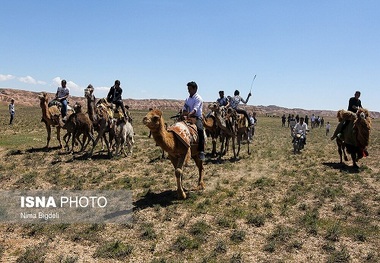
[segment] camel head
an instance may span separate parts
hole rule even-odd
[[[48,101],[47,93],[46,92],[42,92],[42,93],[38,95],[38,96],[40,100],[40,105],[41,107],[47,105]]]
[[[89,85],[88,87],[84,89],[84,96],[87,98],[92,96],[94,89],[92,86],[93,85]]]
[[[356,116],[363,118],[361,119],[365,119],[369,117],[369,112],[368,110],[363,108],[359,108],[356,114],[358,115]]]
[[[154,130],[159,129],[161,124],[162,118],[162,113],[160,110],[156,109],[148,112],[146,116],[143,119],[143,124],[147,126],[150,130]]]
[[[208,107],[209,109],[213,111],[219,111],[220,107],[219,103],[215,102],[211,103],[208,105]]]
[[[82,105],[78,102],[76,102],[73,108],[73,109],[75,113],[79,113],[82,112]]]

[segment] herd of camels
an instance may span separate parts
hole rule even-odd
[[[133,129],[129,123],[128,139],[120,140],[115,128],[120,123],[112,120],[113,117],[106,102],[102,99],[96,102],[91,89],[87,88],[84,93],[87,103],[87,114],[81,112],[81,105],[74,106],[75,112],[68,117],[66,124],[62,122],[60,110],[57,105],[49,106],[47,93],[43,92],[39,96],[42,113],[42,120],[45,124],[47,132],[47,143],[45,147],[49,147],[52,127],[56,127],[58,144],[62,149],[62,144],[60,135],[61,129],[67,129],[64,139],[67,147],[68,141],[72,137],[72,151],[77,140],[81,145],[81,151],[84,151],[87,145],[92,141],[92,147],[88,154],[91,158],[94,150],[100,139],[105,142],[109,157],[113,156],[111,142],[114,137],[117,147],[129,142],[129,152],[133,141]],[[181,135],[174,129],[167,129],[161,111],[156,109],[149,111],[143,119],[143,123],[149,128],[156,144],[166,151],[175,171],[178,198],[185,199],[186,195],[182,182],[183,176],[183,166],[191,157],[194,161],[198,169],[198,189],[204,189],[204,171],[203,162],[199,157],[197,142],[185,142]],[[233,154],[235,159],[239,156],[240,148],[242,140],[247,138],[249,128],[245,117],[228,108],[222,107],[217,103],[210,103],[208,107],[213,113],[209,116],[203,116],[205,130],[212,139],[212,155],[217,156],[219,161],[228,149],[229,142],[231,142]],[[357,135],[359,144],[354,145],[337,139],[340,155],[345,154],[345,148],[351,155],[354,167],[358,167],[356,163],[362,156],[361,150],[368,145],[369,131],[371,127],[371,120],[367,110],[361,109],[356,118],[350,115],[352,123],[344,134],[349,134],[353,132]],[[221,146],[218,156],[216,148],[216,142],[219,137]],[[343,120],[343,112],[339,111],[337,116]],[[248,154],[250,154],[249,141],[247,139]],[[96,139],[93,135],[94,130],[98,133]],[[237,144],[237,150],[235,150],[235,140]],[[106,133],[110,134],[107,139]],[[79,138],[83,134],[82,140]]]

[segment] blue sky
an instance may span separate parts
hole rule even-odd
[[[338,110],[347,107],[348,99],[359,89],[362,93],[362,105],[373,111],[380,111],[380,85],[378,79],[380,75],[380,1],[322,0],[315,1],[303,0],[233,0],[214,1],[196,0],[160,0],[118,1],[78,0],[72,1],[40,0],[36,1],[2,0],[0,12],[0,88],[13,88],[26,90],[55,92],[61,79],[67,79],[72,95],[83,96],[83,89],[90,83],[94,85],[96,98],[104,97],[116,79],[120,79],[124,98],[151,98],[184,99],[188,96],[186,83],[193,80],[198,83],[199,93],[205,101],[215,101],[219,90],[224,90],[227,95],[232,95],[235,89],[239,89],[244,98],[248,94],[254,74],[256,76],[249,105],[274,105],[292,108]]]

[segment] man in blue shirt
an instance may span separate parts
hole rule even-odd
[[[190,96],[185,100],[185,103],[183,109],[187,114],[187,118],[192,117],[196,118],[196,124],[198,135],[198,146],[199,156],[202,161],[205,160],[204,147],[204,131],[203,126],[202,113],[203,101],[201,97],[197,92],[198,87],[196,83],[194,81],[187,83],[188,91]]]
[[[228,104],[228,100],[227,99],[224,95],[224,91],[219,91],[219,98],[217,99],[217,103],[218,102],[220,106],[226,106]]]

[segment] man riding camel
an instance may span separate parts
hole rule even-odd
[[[228,97],[228,102],[227,106],[229,106],[234,109],[237,113],[241,114],[245,114],[244,115],[248,121],[249,125],[250,126],[254,125],[253,124],[250,119],[248,114],[245,110],[238,107],[239,103],[242,102],[245,104],[249,102],[248,101],[250,97],[253,94],[249,93],[247,98],[245,101],[239,94],[241,93],[237,90],[235,90],[234,95],[234,97]]]

